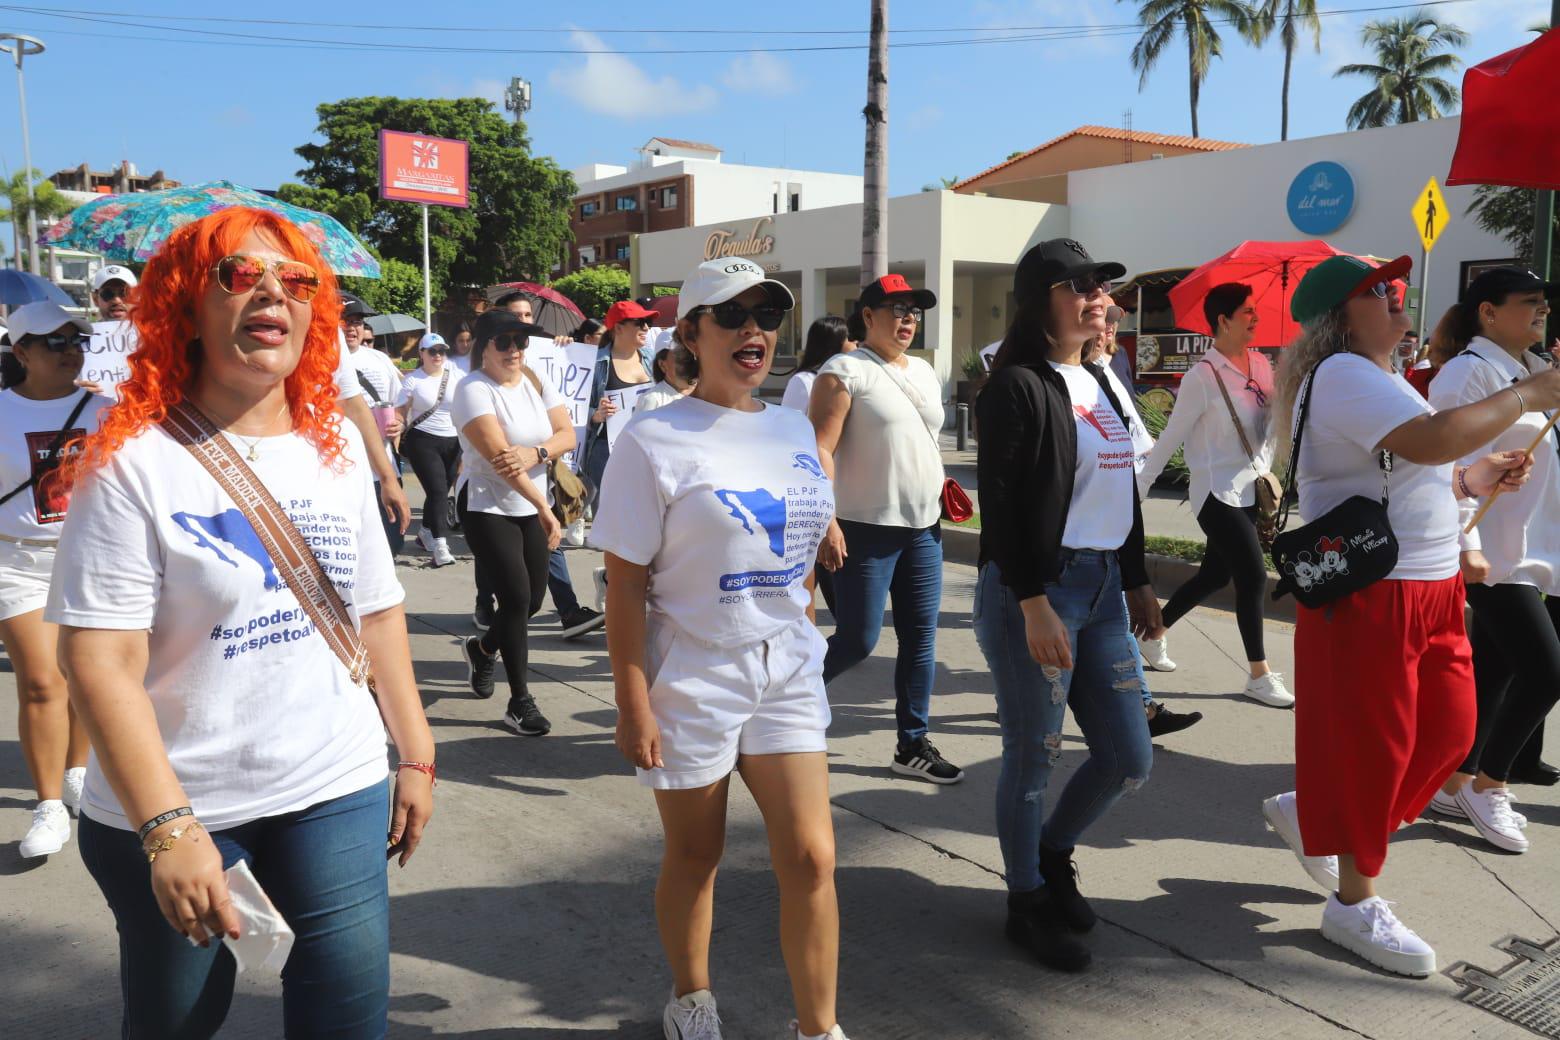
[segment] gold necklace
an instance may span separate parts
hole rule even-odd
[[[228,429],[224,425],[223,432],[229,434],[244,444],[247,450],[244,459],[249,462],[259,461],[257,451],[259,444],[267,435],[263,433],[252,440],[234,430]],[[273,417],[272,425],[287,412],[289,407],[285,399],[281,410]]]

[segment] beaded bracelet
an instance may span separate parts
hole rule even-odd
[[[410,769],[424,773],[429,777],[431,785],[436,783],[436,768],[434,763],[428,762],[401,761],[398,765],[398,771],[402,769]]]
[[[176,842],[188,832],[205,829],[198,820],[194,820],[182,827],[176,828],[163,837],[143,847],[149,864],[154,863],[158,855],[171,849]]]
[[[1456,482],[1462,498],[1469,499],[1473,499],[1478,497],[1471,491],[1466,481],[1466,473],[1470,467],[1463,467],[1457,470]]]
[[[160,814],[145,822],[139,829],[137,833],[138,840],[145,842],[147,836],[158,827],[175,819],[194,815],[192,808],[188,806],[184,806]]]

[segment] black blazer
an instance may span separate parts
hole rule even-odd
[[[1077,447],[1074,409],[1064,379],[1047,361],[1007,365],[993,373],[976,400],[978,494],[981,516],[980,563],[995,562],[1005,583],[1022,600],[1044,593],[1044,586],[1060,579],[1060,548],[1073,495]],[[1133,480],[1133,526],[1118,554],[1124,590],[1149,584],[1144,555],[1144,532],[1140,500]],[[1087,367],[1126,426],[1121,404],[1098,366]]]

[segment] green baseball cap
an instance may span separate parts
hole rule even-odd
[[[1294,320],[1303,324],[1313,320],[1377,284],[1400,279],[1412,268],[1412,258],[1405,255],[1377,267],[1357,256],[1339,255],[1327,259],[1306,273],[1291,299],[1290,310]]]

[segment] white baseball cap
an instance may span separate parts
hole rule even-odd
[[[753,286],[762,286],[766,291],[772,304],[784,310],[791,310],[795,304],[794,296],[782,282],[768,277],[760,266],[742,258],[730,257],[707,261],[699,265],[683,284],[679,294],[677,313],[680,320],[696,307],[717,304],[731,300]]]
[[[139,283],[136,276],[129,268],[117,265],[104,265],[94,275],[90,286],[94,292],[98,291],[108,282],[114,280],[122,281],[129,287],[133,288]]]
[[[436,333],[427,333],[419,339],[417,347],[419,351],[427,350],[437,347],[448,349],[448,345],[444,337]]]
[[[93,333],[92,325],[84,319],[71,315],[57,304],[50,301],[37,301],[13,309],[8,319],[7,340],[3,348],[3,352],[11,352],[11,344],[27,336],[49,334],[69,324],[88,337]]]

